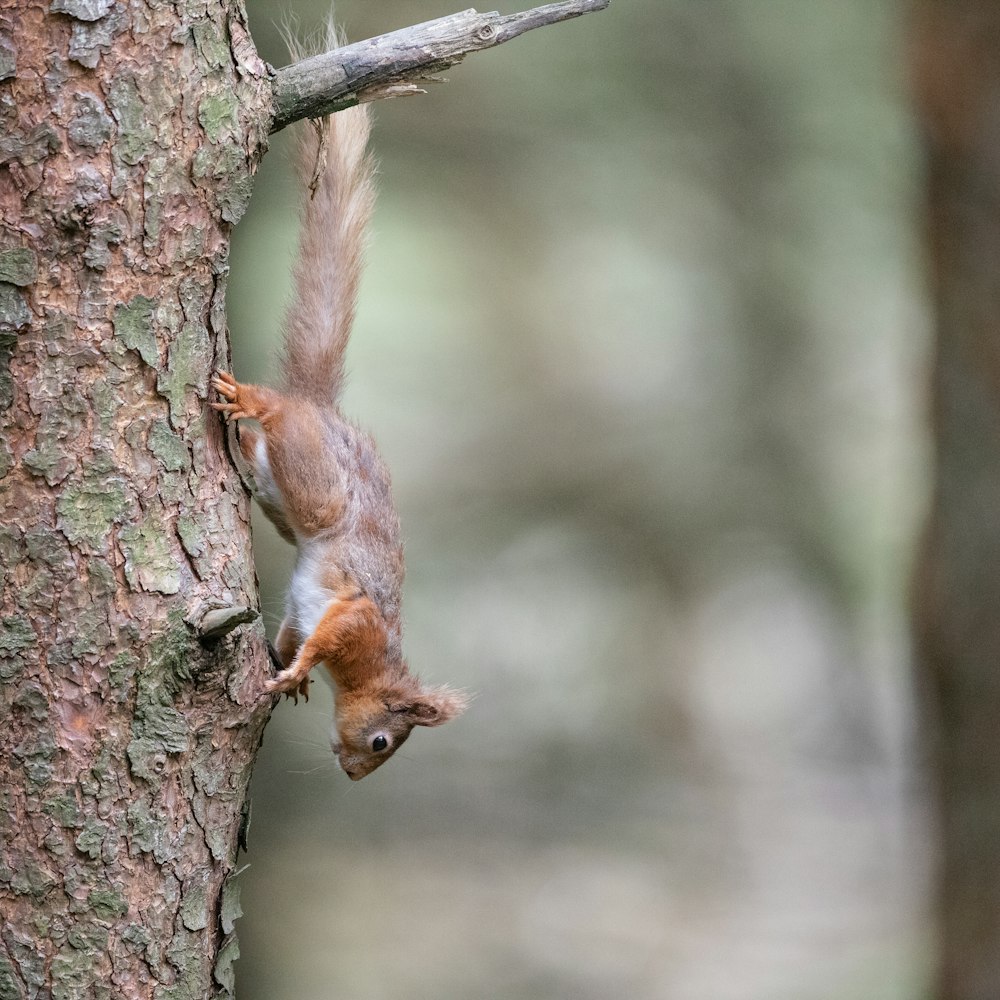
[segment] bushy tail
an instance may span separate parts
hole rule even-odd
[[[366,150],[371,124],[367,106],[361,105],[300,126],[297,168],[303,198],[300,243],[294,271],[295,296],[285,316],[283,366],[286,392],[331,406],[337,400],[343,379],[344,354],[353,322],[369,223],[374,203],[374,161]],[[343,43],[331,25],[321,51]],[[292,58],[303,58],[302,47],[291,42]]]

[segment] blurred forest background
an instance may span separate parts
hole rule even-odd
[[[456,67],[430,95],[377,104],[374,143],[382,169],[375,229],[352,347],[346,411],[376,435],[392,470],[407,544],[406,644],[411,665],[427,679],[468,687],[477,698],[460,722],[415,736],[387,767],[355,786],[336,770],[329,748],[331,693],[320,683],[310,704],[277,708],[255,775],[238,978],[240,1000],[558,1000],[907,1000],[926,995],[934,970],[929,898],[930,828],[916,752],[907,605],[914,550],[929,499],[926,405],[929,332],[921,243],[921,165],[904,72],[905,6],[892,0],[617,0],[608,11],[531,34]],[[236,233],[229,300],[236,371],[243,379],[269,378],[296,239],[296,195],[281,133],[259,176],[250,213]],[[355,41],[460,9],[436,0],[340,0],[336,17]],[[292,554],[261,517],[254,526],[270,634],[278,622]],[[283,65],[279,4],[250,0],[251,27],[264,59]],[[323,19],[325,2],[288,0],[304,30]]]

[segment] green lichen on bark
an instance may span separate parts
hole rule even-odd
[[[114,333],[126,347],[137,351],[144,362],[151,367],[157,367],[159,362],[159,352],[155,337],[153,320],[156,304],[154,300],[139,294],[127,302],[116,306],[113,323]]]
[[[57,534],[46,528],[37,528],[29,531],[23,536],[28,555],[33,562],[46,564],[51,568],[58,567],[65,559],[67,555],[67,547],[64,541]]]
[[[220,215],[227,222],[235,224],[243,217],[249,204],[252,187],[252,178],[245,152],[235,145],[224,144],[219,146],[207,145],[199,149],[195,156],[192,169],[192,175],[196,184],[206,189],[215,202]]]
[[[127,942],[142,948],[147,947],[151,942],[151,937],[149,933],[145,928],[138,924],[132,923],[127,926],[122,934],[122,939]]]
[[[175,608],[168,613],[166,627],[155,635],[150,644],[149,665],[143,676],[145,680],[161,687],[168,697],[173,697],[193,675],[191,663],[200,656],[198,645],[188,625],[184,621],[181,609]]]
[[[65,437],[51,430],[40,428],[36,436],[36,446],[24,454],[22,461],[27,468],[44,479],[51,486],[55,486],[71,474],[76,466],[76,455],[65,446]]]
[[[16,286],[27,286],[36,282],[38,275],[38,263],[37,254],[29,248],[14,248],[0,250],[0,282],[6,282]]]
[[[237,820],[229,787],[249,764],[266,714],[245,691],[262,645],[236,636],[206,651],[182,615],[221,603],[255,604],[244,517],[223,540],[198,525],[221,493],[229,523],[241,497],[217,427],[206,423],[206,385],[215,359],[227,355],[218,275],[227,265],[229,232],[219,213],[235,218],[249,194],[249,167],[256,157],[269,88],[247,56],[239,74],[230,47],[230,22],[243,30],[240,4],[51,0],[28,27],[44,34],[22,46],[11,130],[0,129],[0,163],[9,164],[21,198],[16,229],[0,224],[0,408],[11,427],[0,438],[0,490],[9,503],[0,534],[0,704],[9,734],[3,748],[10,797],[0,788],[0,840],[21,846],[1,853],[0,1000],[109,998],[133,987],[164,1000],[202,1000],[223,995],[212,977],[220,945],[218,889],[229,870]],[[235,166],[229,174],[195,181],[191,164],[198,144],[216,141]],[[0,77],[15,67],[15,39],[0,32]],[[221,576],[231,562],[245,587],[229,588]],[[236,669],[246,672],[230,698],[226,692]],[[187,551],[199,552],[198,575]],[[214,756],[214,773],[199,765]]]
[[[229,996],[235,995],[235,974],[234,965],[240,954],[237,937],[233,935],[226,940],[220,950],[213,972],[215,980]]]
[[[0,1000],[24,1000],[25,995],[15,975],[14,969],[5,958],[0,957]]]
[[[87,267],[96,271],[104,271],[110,264],[112,259],[109,246],[120,244],[125,236],[125,228],[119,219],[113,219],[105,223],[98,223],[91,229],[89,242],[84,253],[84,262]]]
[[[83,822],[81,811],[72,793],[68,792],[63,794],[49,797],[43,807],[43,811],[50,816],[61,826],[67,828],[75,828],[81,826]]]
[[[27,618],[21,615],[11,615],[0,618],[0,680],[9,680],[18,675],[24,667],[23,653],[37,647],[37,637]]]
[[[21,981],[27,986],[29,995],[33,998],[44,988],[46,983],[44,962],[33,947],[33,943],[17,937],[12,933],[5,941],[8,949],[8,954],[15,964],[20,976]]]
[[[14,396],[14,387],[13,380],[10,374],[9,366],[12,355],[12,343],[4,341],[4,334],[0,331],[0,412],[7,410],[11,406]]]
[[[77,613],[76,622],[76,631],[71,644],[71,653],[74,658],[81,659],[87,656],[98,656],[111,642],[111,630],[107,620],[107,609],[101,604],[95,604],[80,609]]]
[[[32,472],[43,477],[50,486],[55,486],[72,473],[78,464],[79,456],[67,443],[77,440],[84,429],[89,406],[76,389],[68,388],[62,393],[59,406],[50,408],[43,414],[35,435],[34,447],[24,455],[22,461]]]
[[[113,887],[105,887],[92,889],[88,894],[87,901],[89,907],[98,919],[112,921],[122,916],[128,912],[128,904],[121,892]]]
[[[150,450],[157,458],[167,471],[186,471],[190,466],[191,459],[189,450],[183,438],[173,432],[167,422],[162,420],[156,420],[150,427],[148,434],[148,445]]]
[[[18,131],[0,131],[0,163],[16,161],[25,166],[32,166],[45,160],[60,149],[61,143],[59,134],[53,126],[46,121],[32,127]]]
[[[240,900],[241,886],[235,877],[231,877],[224,882],[220,908],[220,925],[224,934],[228,935],[233,933],[236,922],[243,914]]]
[[[119,127],[119,136],[113,147],[117,156],[125,164],[134,166],[142,162],[154,146],[156,131],[151,122],[150,111],[135,81],[127,76],[118,76],[111,80],[108,103],[111,113]]]
[[[52,887],[57,884],[58,879],[52,871],[33,861],[28,861],[14,871],[10,880],[10,887],[15,894],[30,896],[35,899],[41,900]]]
[[[96,996],[96,992],[91,990],[95,978],[93,974],[95,959],[93,952],[82,952],[68,945],[61,949],[52,960],[51,973],[53,982],[52,993],[53,1000],[82,1000],[90,996]]]
[[[200,523],[199,519],[191,516],[182,515],[178,518],[177,525],[178,535],[187,554],[195,559],[203,554],[206,550],[207,541],[205,532]]]
[[[103,549],[113,526],[121,520],[129,508],[124,481],[118,477],[95,475],[94,469],[80,481],[65,485],[56,504],[59,528],[70,542],[97,550]]]
[[[122,395],[119,388],[121,381],[117,372],[109,368],[107,378],[90,386],[88,395],[94,420],[94,442],[96,447],[106,442],[110,445],[116,435],[115,426],[115,419],[120,414],[123,403]]]
[[[196,387],[204,390],[207,386],[211,363],[211,345],[206,327],[201,322],[185,322],[170,348],[168,367],[159,373],[157,381],[158,390],[169,402],[171,421],[177,427],[185,411],[189,388]]]
[[[130,770],[133,776],[145,781],[154,787],[158,787],[165,769],[167,760],[166,754],[154,739],[142,736],[136,736],[129,743],[126,749]]]
[[[27,649],[33,648],[37,643],[37,638],[28,620],[20,615],[11,615],[0,619],[0,657],[13,657]]]
[[[179,592],[181,580],[180,571],[170,540],[170,533],[159,509],[149,508],[140,522],[124,526],[119,533],[119,544],[125,559],[124,572],[132,590],[173,594]]]
[[[205,984],[202,977],[202,968],[205,956],[200,936],[193,932],[182,929],[176,932],[166,952],[167,959],[177,974],[176,982],[170,986],[157,989],[154,994],[155,1000],[203,1000]]]
[[[192,676],[192,663],[200,658],[199,648],[179,609],[169,614],[167,627],[151,641],[148,661],[139,674],[131,740],[127,751],[133,774],[155,785],[162,775],[168,755],[186,752],[190,746],[189,726],[183,715],[171,703],[183,684],[189,682]]]
[[[239,102],[235,94],[227,88],[221,88],[215,92],[207,95],[199,102],[198,119],[212,144],[235,137],[238,127]]]
[[[159,864],[176,857],[176,850],[171,846],[168,818],[165,814],[154,814],[146,800],[138,799],[129,806],[128,813],[130,853],[150,853]]]
[[[101,857],[104,843],[109,831],[108,826],[99,820],[88,818],[84,823],[83,828],[75,840],[75,844],[78,850],[87,855],[94,861]]]
[[[40,686],[34,683],[30,683],[22,686],[13,702],[14,707],[26,713],[35,722],[44,721],[48,716],[48,701],[45,693]]]
[[[69,930],[67,937],[68,943],[79,950],[88,950],[96,952],[105,950],[108,943],[108,929],[95,923],[88,924],[79,924]]]
[[[216,69],[221,69],[229,63],[232,57],[230,43],[223,26],[204,18],[197,21],[192,28],[193,37],[198,50],[209,67]]]
[[[123,701],[129,696],[131,682],[134,677],[139,664],[138,658],[129,651],[122,651],[116,655],[109,668],[109,685],[115,693],[116,700]]]
[[[209,915],[208,887],[203,880],[200,884],[186,884],[180,910],[180,915],[183,925],[190,931],[202,930],[209,925]]]
[[[13,334],[26,329],[31,320],[31,313],[24,294],[16,285],[8,281],[0,281],[0,345],[4,334]]]
[[[51,781],[53,770],[52,762],[56,755],[56,744],[50,727],[39,727],[31,732],[20,744],[13,749],[13,756],[19,760],[25,773],[26,781],[33,791],[38,791]]]
[[[168,753],[175,754],[186,752],[190,747],[189,728],[184,715],[169,705],[152,703],[136,709],[136,725],[141,731],[142,736],[154,742],[158,748]]]

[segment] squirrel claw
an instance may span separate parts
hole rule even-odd
[[[212,404],[216,409],[226,406],[231,406],[237,398],[239,391],[239,384],[232,375],[226,372],[218,372],[211,380],[211,387],[222,396],[228,402],[219,404]]]
[[[290,674],[282,676],[288,672],[283,672],[272,679],[265,682],[264,688],[265,694],[275,694],[280,693],[291,699],[297,704],[300,694],[308,703],[310,680],[308,676],[302,677],[300,681]]]
[[[215,410],[222,413],[227,421],[246,418],[249,415],[241,409],[238,403],[232,402],[226,402],[224,403],[211,403],[210,406]]]
[[[291,698],[294,704],[298,704],[299,695],[303,696],[305,702],[308,703],[309,699],[309,678],[304,678],[300,683],[298,687],[284,692],[286,698]]]

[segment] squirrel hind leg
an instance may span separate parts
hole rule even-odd
[[[211,404],[212,408],[222,413],[226,420],[257,419],[263,426],[280,409],[281,401],[280,395],[274,391],[257,385],[239,383],[230,373],[220,371],[211,380],[212,387],[225,401]]]

